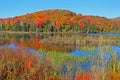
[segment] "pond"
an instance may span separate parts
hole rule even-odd
[[[106,61],[105,65],[106,63],[107,65],[112,58],[113,53],[116,53],[117,57],[117,59],[120,59],[120,34],[82,34],[84,35],[78,34],[0,34],[0,48],[6,48],[19,49],[24,48],[24,52],[28,52],[33,53],[31,54],[38,53],[40,51],[47,52],[51,52],[55,51],[57,56],[57,53],[67,53],[67,55],[73,55],[80,58],[87,57],[92,57],[92,59],[87,61],[83,63],[80,63],[79,65],[82,69],[87,71],[90,70],[91,65],[96,65],[97,61],[90,61],[94,58],[95,59],[99,57],[100,60]]]

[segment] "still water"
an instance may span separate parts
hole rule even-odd
[[[19,49],[24,48],[24,52],[29,52],[33,54],[38,52],[38,50],[49,51],[64,52],[70,55],[74,55],[81,58],[82,57],[88,57],[90,56],[95,57],[102,54],[104,59],[108,61],[111,59],[111,54],[115,52],[117,54],[117,58],[120,59],[120,34],[86,34],[82,35],[78,34],[0,34],[0,48],[6,48]],[[87,70],[90,68],[91,64],[88,60],[86,63],[80,65],[82,69]]]
[[[99,51],[100,47],[103,47],[108,49],[108,48],[112,50],[112,51],[116,51],[118,55],[118,58],[120,58],[120,45],[119,47],[120,41],[120,36],[119,36],[120,34],[83,34],[85,35],[74,34],[70,35],[72,34],[1,34],[0,37],[0,48],[2,48],[6,46],[10,47],[8,48],[15,48],[13,49],[22,48],[28,49],[29,52],[34,53],[38,50],[43,50],[52,51],[65,52],[78,56],[82,57],[85,56],[89,56],[93,53],[95,53],[91,56],[95,56]],[[68,38],[69,40],[69,42],[65,39]],[[77,45],[77,39],[79,43]],[[106,53],[110,53],[108,50]],[[102,36],[103,38],[100,37]]]

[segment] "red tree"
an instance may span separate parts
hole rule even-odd
[[[85,30],[85,25],[83,21],[80,25],[80,29],[83,30]]]

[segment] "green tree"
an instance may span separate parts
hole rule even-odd
[[[14,31],[21,31],[21,29],[20,22],[16,22],[14,27]]]

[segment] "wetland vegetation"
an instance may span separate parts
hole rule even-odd
[[[117,80],[120,78],[119,74],[120,66],[120,55],[119,40],[119,36],[91,36],[76,34],[71,35],[67,34],[17,34],[1,34],[0,37],[0,42],[2,43],[0,47],[0,79],[11,80],[9,79],[15,80],[19,79],[34,80]]]

